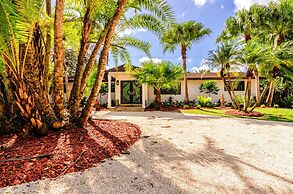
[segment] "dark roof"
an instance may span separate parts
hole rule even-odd
[[[106,81],[109,79],[107,77],[109,72],[126,72],[127,70],[125,66],[126,65],[119,65],[121,66],[114,67],[105,71],[104,78],[103,80]],[[133,66],[134,65],[130,66],[134,69],[140,68],[141,67]],[[114,78],[111,79],[114,80]]]
[[[220,75],[219,74],[219,73],[212,72],[209,72],[205,73],[188,73],[187,79],[192,80],[205,80],[212,79],[214,80],[221,79]],[[246,78],[246,74],[242,72],[236,72],[234,73],[230,73],[230,75],[232,79],[239,78],[245,79]]]

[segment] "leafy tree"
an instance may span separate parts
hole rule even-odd
[[[210,80],[209,81],[205,81],[205,82],[201,84],[199,88],[201,93],[204,93],[209,95],[209,97],[211,93],[212,94],[217,95],[219,90],[218,85],[217,87],[216,81]]]
[[[236,70],[238,67],[237,59],[239,55],[239,45],[237,42],[233,41],[227,41],[222,43],[218,46],[216,50],[210,51],[208,56],[204,63],[205,64],[209,66],[210,70],[215,70],[219,71],[220,76],[222,79],[225,87],[230,97],[233,107],[237,109],[241,109],[239,104],[235,99],[236,95],[234,91],[234,86],[231,80],[231,70]]]
[[[185,99],[185,103],[189,103],[188,89],[187,80],[187,66],[186,62],[187,56],[187,50],[189,50],[193,44],[202,38],[206,35],[210,35],[211,31],[210,29],[204,27],[203,24],[195,22],[196,21],[190,21],[186,22],[174,24],[173,24],[169,30],[164,33],[161,39],[161,42],[164,48],[164,52],[169,51],[174,52],[178,45],[181,49],[182,58],[183,62],[184,77]]]
[[[134,76],[138,81],[141,84],[147,84],[151,86],[153,86],[156,91],[156,97],[155,99],[157,107],[159,108],[161,104],[161,89],[168,89],[173,87],[177,87],[180,82],[182,78],[182,68],[181,66],[172,64],[170,61],[164,61],[157,64],[153,63],[152,61],[148,61],[143,63],[141,68],[138,68],[134,70]]]

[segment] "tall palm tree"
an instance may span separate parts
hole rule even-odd
[[[169,61],[163,61],[159,63],[155,63],[151,61],[146,62],[142,63],[142,67],[134,70],[134,76],[138,81],[141,84],[147,84],[151,86],[153,86],[156,91],[156,95],[155,100],[157,107],[158,108],[160,108],[161,102],[161,89],[165,89],[177,87],[179,82],[182,78],[182,67],[179,65],[174,65]]]
[[[93,34],[93,30],[97,30],[97,26],[102,26],[98,30],[102,32],[98,34],[98,39],[94,40],[90,40],[90,37],[86,38],[81,38],[81,45],[86,45],[80,48],[79,57],[80,59],[77,66],[74,82],[71,93],[69,105],[72,116],[76,117],[81,98],[81,94],[90,73],[94,62],[100,52],[99,58],[104,58],[106,57],[101,55],[103,46],[108,50],[103,54],[108,55],[109,48],[105,47],[105,42],[109,40],[106,39],[110,37],[110,46],[113,37],[115,37],[115,33],[109,37],[109,35],[115,32],[117,26],[121,26],[121,21],[125,21],[124,28],[129,28],[133,29],[138,28],[143,28],[155,31],[159,35],[160,26],[166,26],[164,24],[172,23],[174,19],[173,12],[165,0],[155,0],[151,1],[147,0],[128,0],[119,2],[113,1],[113,6],[110,4],[104,4],[92,6],[90,4],[86,6],[84,13],[92,14],[92,17],[88,17],[84,14],[83,21],[83,29],[87,29],[86,32],[82,33],[84,36],[88,34]],[[88,50],[89,41],[96,41],[93,51],[90,54],[90,60],[86,65],[84,60],[85,54]],[[121,10],[121,16],[114,18],[118,21],[113,21],[114,19],[113,15],[116,16],[114,13],[116,8],[116,14],[118,10],[117,5],[122,5],[123,2],[123,10]],[[126,11],[134,10],[137,14],[129,19],[125,15]],[[147,13],[141,11],[144,10],[150,11]],[[107,60],[105,60],[103,65],[106,65]],[[103,69],[100,74],[104,73]],[[104,8],[107,11],[103,11]]]
[[[181,52],[183,63],[184,77],[185,99],[185,103],[189,103],[188,89],[187,80],[187,66],[186,62],[187,56],[187,50],[189,50],[193,44],[205,36],[210,34],[211,30],[207,28],[204,28],[203,24],[195,22],[196,21],[188,21],[181,23],[173,24],[169,30],[164,33],[161,39],[161,42],[163,46],[164,50],[164,52],[169,51],[174,52],[177,46],[181,47]]]
[[[204,64],[208,65],[210,70],[218,70],[223,81],[225,87],[230,97],[230,99],[234,108],[239,109],[240,109],[240,107],[239,103],[235,100],[236,96],[235,92],[234,91],[234,86],[231,80],[231,70],[236,69],[238,65],[237,64],[237,60],[239,53],[239,44],[233,41],[225,41],[218,46],[216,50],[210,51],[208,56],[206,60],[205,59]]]

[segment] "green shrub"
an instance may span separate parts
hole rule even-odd
[[[278,104],[274,104],[274,108],[279,108],[279,105]]]
[[[198,104],[202,106],[202,107],[206,107],[210,102],[211,104],[212,98],[211,97],[197,96]]]
[[[293,96],[288,96],[284,98],[283,101],[285,105],[286,108],[292,108],[293,104]]]
[[[263,104],[259,107],[263,108],[267,107]]]
[[[201,109],[201,105],[197,105],[197,109]]]
[[[191,106],[186,104],[182,107],[185,109],[189,109],[190,107]]]
[[[235,97],[235,101],[239,103],[240,105],[244,105],[244,100],[245,102],[244,97],[245,96],[240,95],[236,95]]]
[[[151,104],[150,102],[149,108],[153,108],[152,109],[156,107],[155,103],[153,101]]]

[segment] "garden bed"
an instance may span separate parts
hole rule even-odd
[[[0,138],[0,187],[4,187],[46,178],[54,178],[61,175],[77,171],[82,171],[91,167],[109,157],[122,153],[139,139],[141,132],[138,126],[130,123],[110,120],[97,120],[90,121],[86,128],[77,128],[69,130],[65,130],[60,132],[50,132],[47,136],[38,138],[36,137],[21,138],[16,135],[7,135]]]
[[[180,112],[180,109],[182,109],[182,106],[181,108],[179,107],[160,107],[159,109],[147,107],[146,109],[145,107],[145,111],[158,111],[173,112]]]
[[[225,111],[225,114],[230,115],[245,117],[261,117],[265,114],[261,114],[263,113],[252,111],[254,112],[248,112],[240,111],[233,109],[232,109]]]

